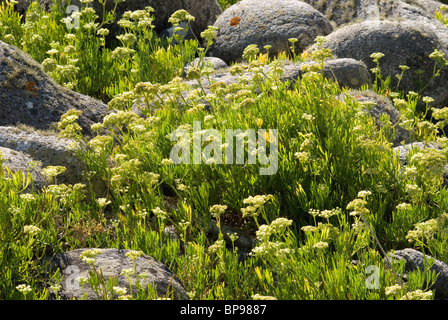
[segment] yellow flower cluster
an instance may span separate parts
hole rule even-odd
[[[241,209],[242,213],[243,213],[243,217],[249,217],[254,216],[255,218],[258,214],[259,209],[263,208],[264,204],[268,201],[274,199],[274,196],[270,194],[266,195],[264,195],[250,196],[242,201],[244,202],[243,203],[249,205],[246,207]]]
[[[37,235],[41,230],[41,229],[33,225],[25,225],[24,228],[24,233],[30,234],[32,236]]]
[[[128,252],[124,255],[134,261],[139,257],[143,255],[145,253],[142,251],[130,251]]]
[[[410,242],[420,242],[427,241],[433,239],[436,234],[440,232],[448,236],[448,228],[446,223],[448,220],[448,214],[446,213],[439,217],[415,224],[415,229],[407,232],[406,239]]]
[[[79,258],[83,261],[91,265],[92,265],[95,263],[96,255],[97,257],[100,253],[101,255],[101,250],[97,249],[87,249],[89,250],[85,250],[80,254]]]
[[[227,208],[227,206],[225,205],[214,205],[210,207],[210,212],[213,217],[218,218],[224,213]]]

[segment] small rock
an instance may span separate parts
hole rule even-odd
[[[439,143],[433,142],[413,142],[403,145],[397,146],[393,148],[394,152],[399,156],[400,161],[403,165],[407,165],[407,158],[410,151],[414,149],[421,150],[430,148],[434,149],[439,150],[441,149],[438,144]]]
[[[67,139],[59,139],[57,135],[36,131],[31,128],[25,129],[23,125],[21,130],[20,128],[9,126],[6,127],[0,126],[0,146],[16,151],[14,152],[22,153],[31,159],[41,163],[42,168],[49,166],[62,166],[66,167],[66,171],[57,177],[59,183],[71,184],[82,183],[88,183],[82,175],[82,171],[86,169],[85,165],[77,156],[75,152],[70,146],[71,140]],[[104,182],[97,179],[92,179],[92,186],[93,190],[99,197],[105,192],[106,188]],[[41,181],[35,186],[40,188],[48,184]],[[16,166],[20,167],[19,162]]]
[[[13,173],[20,171],[24,173],[27,177],[28,173],[34,177],[34,191],[30,182],[26,190],[28,192],[36,191],[43,188],[46,184],[45,178],[42,174],[42,168],[41,163],[37,162],[37,160],[33,169],[32,161],[35,161],[31,157],[27,155],[22,152],[16,151],[8,148],[0,147],[0,156],[3,155],[3,165],[2,163],[3,174],[6,175],[7,173],[6,167]]]
[[[390,122],[392,126],[395,126],[395,136],[391,142],[393,147],[401,146],[402,143],[410,143],[410,136],[409,131],[398,125],[400,113],[399,112],[390,101],[389,99],[374,92],[370,90],[359,91],[355,90],[351,90],[346,93],[361,103],[368,103],[369,105],[366,111],[375,119],[378,126],[382,125],[380,120],[383,114],[389,116]]]
[[[167,294],[174,299],[179,300],[188,300],[189,298],[180,280],[164,265],[160,262],[146,255],[142,255],[136,259],[136,265],[137,275],[147,274],[146,278],[140,280],[143,287],[147,288],[150,285],[155,285],[159,297],[165,297]],[[64,277],[61,283],[61,289],[57,294],[63,299],[82,299],[83,295],[83,290],[77,278],[82,277],[88,280],[89,274],[90,266],[79,258],[82,252],[88,249],[78,249],[67,252],[61,253],[55,255],[50,264],[53,272],[59,269]],[[101,271],[106,282],[111,277],[116,277],[118,281],[118,286],[126,288],[129,295],[131,289],[126,275],[120,273],[124,270],[134,268],[134,262],[125,254],[133,250],[109,249],[98,249],[101,253],[95,257],[95,268]],[[97,300],[98,297],[88,284],[84,284],[84,290],[87,295],[87,300]],[[136,279],[134,275],[130,277],[132,285],[133,293],[137,290],[135,284]]]
[[[186,64],[185,68],[184,69],[184,75],[186,75],[189,69],[194,66],[195,67],[204,68],[202,67],[210,66],[214,69],[217,70],[226,68],[229,66],[222,59],[214,57],[206,57],[202,59],[198,58],[196,58],[191,62]]]
[[[330,59],[325,61],[324,64],[323,73],[325,78],[330,79],[337,81],[340,87],[352,88],[353,89],[359,89],[363,86],[371,86],[372,82],[370,74],[365,64],[357,60],[349,58],[343,58],[341,59]],[[292,73],[288,75],[288,72],[284,73],[291,78],[296,76],[296,74]],[[294,64],[299,68],[303,67],[299,64]],[[306,62],[303,64],[315,64],[315,62],[312,63]],[[298,76],[303,76],[301,70]],[[285,69],[290,69],[287,65]]]
[[[394,252],[392,258],[405,261],[405,272],[410,272],[416,270],[425,270],[425,265],[431,257],[411,248],[405,248],[407,249],[399,250]],[[436,281],[430,289],[435,290],[435,299],[441,299],[445,300],[448,299],[448,264],[444,262],[434,259],[434,263],[430,270],[438,274]]]

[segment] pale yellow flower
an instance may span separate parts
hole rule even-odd
[[[313,248],[321,249],[325,249],[328,248],[329,245],[328,242],[320,241],[316,243],[313,246]]]
[[[32,236],[37,235],[41,230],[41,229],[33,225],[25,225],[24,228],[24,232],[30,234]]]
[[[135,261],[138,257],[142,256],[145,253],[142,251],[130,251],[126,253],[125,256]]]

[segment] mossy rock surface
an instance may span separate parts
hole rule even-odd
[[[217,38],[210,51],[211,55],[221,58],[227,63],[241,59],[244,49],[251,44],[255,44],[264,52],[263,46],[271,45],[270,53],[276,54],[280,51],[289,52],[291,44],[287,39],[292,38],[298,38],[295,47],[298,52],[314,42],[316,36],[325,36],[333,31],[330,21],[321,13],[304,2],[291,0],[261,1],[255,0],[244,0],[229,7],[219,16],[214,25],[219,28]]]
[[[335,28],[367,20],[401,20],[405,19],[425,21],[435,20],[433,15],[443,3],[433,0],[359,0],[304,0],[304,2],[309,4],[322,13],[329,19]]]
[[[0,41],[0,126],[6,126],[24,124],[37,129],[43,130],[54,129],[64,113],[71,109],[77,109],[82,111],[79,122],[84,134],[91,135],[90,126],[94,123],[102,121],[103,117],[109,113],[108,106],[100,101],[70,90],[59,85],[49,76],[43,70],[42,66],[25,53],[17,48]]]
[[[396,75],[401,73],[400,65],[407,65],[410,69],[405,71],[398,88],[400,90],[419,92],[432,79],[434,67],[434,60],[428,57],[436,48],[448,57],[448,28],[442,29],[435,28],[431,25],[421,22],[406,20],[404,21],[366,21],[341,28],[327,36],[327,41],[323,46],[332,50],[333,54],[339,58],[352,58],[364,62],[370,71],[376,64],[371,56],[372,53],[383,53],[384,57],[379,59],[382,79],[391,78],[391,87],[396,88],[398,81]],[[448,72],[445,67],[440,73],[421,93],[434,99],[432,106],[442,107],[448,103],[448,89],[446,85],[448,81]],[[423,70],[421,78],[416,74],[416,70]],[[307,49],[311,52],[317,49],[314,45]],[[376,75],[372,74],[372,80]]]

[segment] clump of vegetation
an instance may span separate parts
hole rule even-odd
[[[176,31],[172,37],[164,41],[155,34],[153,22],[154,9],[150,7],[138,11],[125,13],[117,22],[123,32],[116,37],[120,45],[114,48],[106,47],[106,37],[109,33],[107,26],[114,22],[115,12],[104,12],[101,20],[89,4],[94,0],[82,0],[80,9],[67,17],[61,10],[63,6],[56,2],[49,13],[36,1],[32,2],[27,10],[25,23],[21,23],[22,18],[14,9],[15,1],[5,1],[0,8],[0,39],[9,44],[14,45],[28,53],[37,61],[43,64],[44,70],[60,84],[79,92],[106,101],[117,94],[132,89],[139,81],[150,81],[164,83],[181,74],[184,66],[197,53],[198,41],[180,39],[186,32],[179,29],[188,29],[189,25],[179,23],[194,18],[180,11],[171,21]]]
[[[226,9],[230,6],[240,1],[241,0],[218,0],[218,2],[220,5],[223,11],[224,10]]]
[[[448,139],[436,134],[448,118],[445,108],[434,112],[434,118],[441,121],[433,126],[416,111],[416,103],[422,99],[430,109],[431,99],[414,92],[394,92],[380,76],[380,53],[373,53],[378,68],[375,91],[386,91],[402,114],[400,125],[407,126],[416,141],[439,141],[442,150],[412,150],[405,168],[391,148],[395,128],[384,117],[379,128],[366,111],[367,107],[349,96],[335,83],[324,78],[322,68],[331,52],[320,47],[311,57],[318,63],[295,82],[280,82],[282,55],[271,60],[254,45],[248,47],[242,56],[248,63],[232,65],[230,72],[239,77],[235,84],[210,81],[214,70],[207,67],[189,69],[185,77],[198,83],[188,87],[179,76],[184,63],[207,51],[195,41],[182,39],[179,32],[165,43],[154,35],[151,26],[151,9],[128,13],[119,21],[125,32],[119,36],[121,47],[109,49],[103,45],[109,18],[98,24],[87,6],[80,11],[80,29],[68,30],[57,7],[50,13],[44,13],[36,3],[31,4],[27,15],[36,17],[23,24],[9,2],[0,9],[0,38],[25,50],[42,63],[51,76],[73,89],[99,97],[108,97],[110,108],[116,110],[91,127],[98,134],[90,139],[85,137],[76,121],[81,111],[71,110],[62,117],[59,125],[60,135],[76,142],[79,158],[87,164],[86,178],[100,177],[108,186],[105,194],[88,193],[90,186],[82,184],[66,185],[56,181],[64,167],[47,167],[44,172],[53,183],[41,192],[28,193],[24,191],[33,178],[32,173],[13,173],[7,169],[0,177],[0,299],[47,299],[50,291],[58,292],[62,280],[58,273],[49,275],[45,260],[57,253],[78,248],[122,248],[149,255],[164,263],[180,278],[192,299],[432,299],[435,293],[429,288],[438,276],[427,270],[408,273],[405,284],[402,278],[404,264],[392,260],[392,268],[385,263],[385,252],[412,246],[442,260],[447,260],[447,189],[442,183],[443,168],[447,161]],[[275,174],[260,175],[267,162],[220,164],[229,145],[215,143],[224,140],[228,129],[240,130],[242,142],[250,129],[262,130],[256,144],[242,143],[244,160],[262,149],[268,153],[278,147],[278,161]],[[129,293],[112,282],[104,282],[92,266],[91,278],[81,280],[95,288],[99,298],[155,299],[154,290]],[[229,225],[256,239],[256,245],[242,262],[238,257],[237,234],[224,234],[224,225]],[[174,163],[172,151],[179,139],[175,132],[182,132],[186,145],[199,144],[202,159],[196,164],[194,152],[184,155],[184,163]],[[193,17],[180,10],[170,20],[180,28]],[[202,34],[209,46],[213,41],[216,30],[211,27]],[[32,39],[32,28],[47,29],[38,41]],[[89,250],[82,258],[92,264],[97,253]],[[209,236],[210,223],[215,223],[219,231],[215,238]],[[175,228],[179,238],[168,237],[165,231],[167,227]],[[252,82],[241,75],[246,70],[253,72]],[[223,153],[206,153],[212,145]],[[211,82],[210,92],[204,90],[204,81]],[[130,110],[133,105],[140,107],[141,115]],[[319,36],[316,41],[319,46],[326,40]],[[299,53],[292,52],[292,59],[300,59]]]

